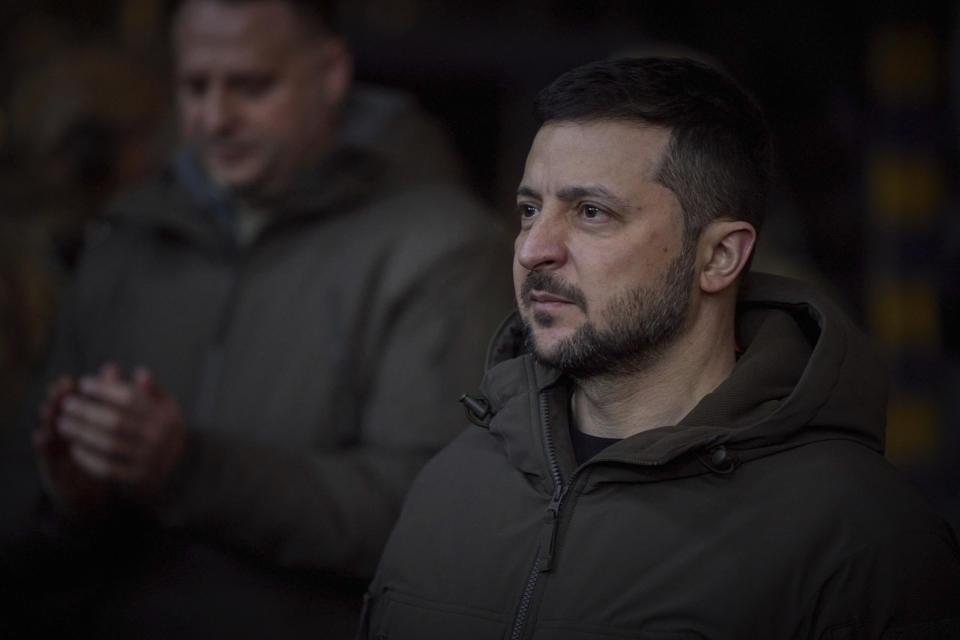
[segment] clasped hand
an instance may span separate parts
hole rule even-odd
[[[123,379],[116,364],[107,364],[95,375],[85,376],[76,381],[66,375],[50,385],[46,399],[40,408],[41,424],[33,436],[46,489],[61,509],[70,513],[82,512],[104,502],[113,492],[140,502],[149,500],[164,488],[183,454],[186,438],[184,423],[177,401],[157,384],[147,369],[138,366],[130,380]]]

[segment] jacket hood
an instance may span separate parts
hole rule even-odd
[[[452,147],[438,127],[420,111],[414,100],[407,95],[396,91],[374,87],[358,87],[353,90],[345,103],[337,138],[330,150],[299,176],[282,198],[269,205],[272,217],[270,224],[287,223],[303,217],[330,215],[356,205],[385,190],[400,188],[414,181],[458,182],[461,176],[460,164]],[[199,241],[222,242],[225,233],[231,236],[235,204],[207,178],[196,156],[188,149],[182,148],[153,180],[119,196],[105,212],[105,221],[188,236]]]
[[[674,467],[678,474],[701,473],[711,466],[707,463],[680,470],[684,458],[701,456],[722,446],[734,454],[737,463],[825,439],[850,439],[882,453],[886,405],[886,366],[867,339],[834,303],[814,287],[795,280],[764,274],[749,274],[741,288],[737,310],[737,340],[743,352],[730,376],[691,410],[678,424],[644,431],[611,446],[596,458],[616,460],[652,467]],[[515,311],[499,328],[488,350],[487,369],[482,388],[494,416],[490,423],[491,432],[505,440],[508,451],[522,469],[534,471],[541,446],[539,416],[545,406],[555,422],[565,423],[571,381],[559,372],[536,362],[526,349],[520,317]],[[530,426],[518,433],[517,424]]]

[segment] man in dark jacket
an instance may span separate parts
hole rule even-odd
[[[91,236],[59,320],[42,381],[4,452],[1,574],[19,593],[4,602],[0,635],[15,637],[9,626],[30,624],[30,638],[65,629],[74,637],[342,637],[352,635],[364,591],[410,481],[423,463],[462,428],[455,397],[478,382],[486,337],[510,306],[507,247],[484,210],[458,186],[443,139],[405,97],[387,91],[351,88],[351,57],[317,2],[186,0],[173,17],[178,103],[184,146],[166,172],[117,201]],[[24,529],[40,489],[35,466],[56,516]]]
[[[882,458],[886,371],[859,331],[823,296],[796,281],[745,272],[762,218],[770,144],[759,109],[736,85],[715,70],[684,59],[626,59],[586,65],[559,78],[538,97],[541,128],[532,145],[518,192],[519,233],[515,243],[514,280],[519,311],[504,323],[490,346],[482,399],[465,399],[475,424],[426,466],[412,488],[369,591],[360,636],[372,638],[710,638],[960,638],[960,556],[954,536]]]

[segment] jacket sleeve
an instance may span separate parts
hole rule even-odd
[[[381,290],[371,307],[354,354],[362,383],[351,389],[352,411],[336,411],[338,418],[354,422],[339,430],[357,435],[338,450],[297,451],[238,440],[224,433],[192,433],[186,460],[158,511],[166,525],[185,528],[285,567],[318,569],[364,579],[371,575],[410,483],[424,462],[467,424],[457,397],[479,385],[487,341],[496,324],[511,307],[509,240],[489,232],[462,234],[459,243],[437,242],[415,237],[397,238],[376,285]]]
[[[820,631],[816,637],[823,639],[942,640],[960,637],[960,553],[954,535],[945,523],[935,523],[931,529],[916,529],[887,536],[883,543],[864,548],[847,560],[831,578],[819,595],[818,609],[815,615],[819,622]]]
[[[45,518],[53,514],[47,510],[32,444],[32,433],[37,425],[39,408],[50,382],[64,374],[78,375],[88,370],[77,327],[84,321],[85,300],[103,301],[103,293],[112,287],[116,280],[110,276],[123,270],[101,271],[86,258],[91,248],[102,254],[108,254],[114,265],[121,265],[128,257],[111,244],[103,242],[110,234],[109,224],[97,222],[90,225],[83,258],[77,268],[77,274],[62,295],[56,315],[49,330],[42,360],[31,373],[31,379],[18,403],[17,410],[9,425],[0,425],[0,506],[5,515],[0,526],[4,535],[18,536],[36,529],[36,516]]]
[[[32,442],[32,433],[37,424],[38,409],[44,397],[47,384],[57,375],[74,371],[77,355],[72,343],[72,334],[68,314],[61,313],[57,321],[48,350],[49,356],[33,374],[32,380],[18,403],[17,411],[11,423],[0,428],[0,507],[5,514],[0,525],[0,539],[19,536],[35,528],[34,516],[38,515],[37,508],[42,502],[43,494]]]

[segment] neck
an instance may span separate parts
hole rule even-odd
[[[719,323],[705,323],[719,330],[703,331],[695,324],[664,350],[660,357],[643,370],[629,375],[601,376],[577,381],[571,402],[575,423],[581,431],[590,435],[611,438],[623,438],[657,427],[675,425],[707,395],[729,376],[735,364],[734,320],[732,312]]]

